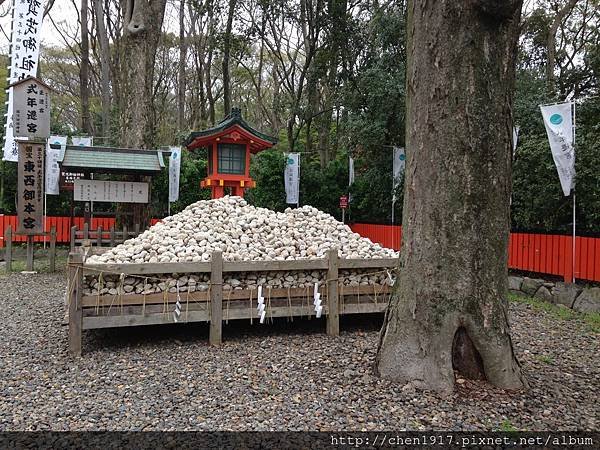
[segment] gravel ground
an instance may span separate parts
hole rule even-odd
[[[597,430],[600,425],[598,399],[600,395],[600,352],[598,336],[581,320],[561,320],[524,304],[510,304],[516,350],[531,386],[526,393],[508,393],[473,382],[465,381],[448,397],[426,392],[414,392],[374,377],[372,369],[381,317],[342,322],[342,336],[333,339],[324,334],[324,322],[316,320],[251,326],[241,322],[224,327],[224,345],[219,349],[207,347],[207,324],[165,326],[84,332],[84,358],[72,361],[67,354],[67,328],[62,325],[65,277],[61,274],[28,276],[13,274],[0,277],[0,430],[185,430],[308,430],[453,429],[476,430],[510,429],[537,430]]]

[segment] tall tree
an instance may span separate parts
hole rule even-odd
[[[120,61],[121,67],[119,108],[120,112],[120,125],[121,145],[128,147],[149,148],[155,145],[154,113],[153,94],[155,61],[164,15],[166,0],[121,0],[124,21],[123,34],[123,52],[124,58]]]
[[[223,85],[224,113],[225,116],[229,114],[231,110],[231,93],[230,70],[229,66],[230,64],[230,60],[232,32],[232,28],[236,4],[236,0],[229,0],[229,5],[224,39],[223,56],[222,64],[223,74]]]
[[[81,11],[80,15],[81,27],[81,48],[80,83],[81,109],[81,128],[82,132],[90,135],[92,131],[90,111],[90,82],[89,78],[90,69],[89,46],[88,15],[88,0],[81,0]]]
[[[94,12],[96,20],[96,29],[100,50],[100,61],[101,83],[100,87],[101,91],[102,121],[102,136],[104,140],[103,144],[108,145],[107,139],[109,138],[111,97],[110,88],[110,47],[109,40],[105,24],[105,15],[103,5],[103,0],[93,0]]]
[[[579,0],[570,0],[559,9],[558,10],[550,25],[547,38],[546,47],[547,56],[546,69],[546,87],[548,96],[552,98],[556,95],[555,69],[556,65],[555,61],[556,57],[556,35],[559,28],[565,19],[571,12]]]
[[[180,0],[179,19],[179,57],[178,80],[178,92],[177,96],[178,102],[178,127],[179,133],[183,131],[185,120],[185,100],[186,78],[186,63],[187,47],[185,35],[185,0]]]
[[[402,382],[412,382],[419,387],[445,391],[453,389],[454,369],[470,378],[484,378],[494,385],[509,389],[522,388],[526,383],[513,350],[507,315],[507,260],[511,159],[512,100],[518,27],[522,0],[473,0],[469,2],[423,2],[411,0],[408,7],[408,52],[406,137],[407,161],[403,214],[403,242],[396,285],[381,333],[377,357],[377,370],[381,376]]]

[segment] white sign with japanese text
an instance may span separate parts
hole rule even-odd
[[[10,74],[8,80],[8,85],[28,77],[36,75],[38,65],[40,41],[40,35],[44,5],[44,0],[14,0],[13,5],[12,26]],[[5,139],[3,156],[4,160],[16,162],[18,158],[18,151],[14,133],[12,120],[13,114],[13,88],[9,88],[8,92],[7,113],[7,121],[5,125]]]
[[[169,202],[174,202],[178,200],[179,196],[179,185],[180,173],[181,151],[180,147],[170,147],[171,153],[169,163]]]
[[[45,178],[46,194],[51,195],[59,195],[60,193],[59,189],[60,171],[58,160],[62,151],[66,147],[67,141],[67,136],[49,136],[46,152],[46,174]],[[55,146],[60,146],[60,148],[52,148],[51,145]]]
[[[574,183],[575,171],[575,155],[573,125],[573,104],[570,102],[560,104],[544,106],[540,106],[548,137],[552,154],[557,170],[564,195],[569,196]]]
[[[139,182],[117,181],[87,180],[77,178],[74,182],[74,201],[81,201],[115,202],[126,203],[148,203],[149,199],[149,187],[148,183]]]

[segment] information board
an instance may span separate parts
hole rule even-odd
[[[17,212],[18,218],[17,233],[28,235],[42,234],[44,232],[43,215],[44,187],[44,161],[45,143],[24,142],[22,141],[18,143],[18,173]]]
[[[149,199],[149,187],[148,183],[140,182],[115,181],[89,180],[77,179],[74,182],[74,201],[118,202],[123,203],[148,203]]]

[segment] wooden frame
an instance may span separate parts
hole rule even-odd
[[[326,318],[326,330],[328,335],[339,336],[339,315],[345,314],[385,312],[390,287],[386,285],[363,285],[351,287],[340,285],[339,271],[345,269],[378,269],[384,271],[396,266],[397,259],[339,259],[337,249],[329,249],[326,259],[314,260],[235,262],[224,262],[220,251],[213,252],[211,261],[194,263],[116,264],[84,264],[82,252],[72,252],[69,257],[69,352],[74,355],[81,355],[81,330],[174,323],[172,311],[178,298],[183,307],[179,322],[210,322],[209,343],[217,347],[222,341],[222,322],[239,319],[259,320],[256,311],[256,289],[223,290],[223,273],[241,272],[294,271],[326,271],[326,282],[321,284],[319,288],[323,302],[323,314]],[[173,273],[210,273],[209,289],[204,291],[171,293],[104,295],[82,295],[83,276],[102,273],[136,276],[169,276]],[[265,287],[263,295],[267,300],[267,318],[286,317],[314,316],[312,288],[275,288]]]

